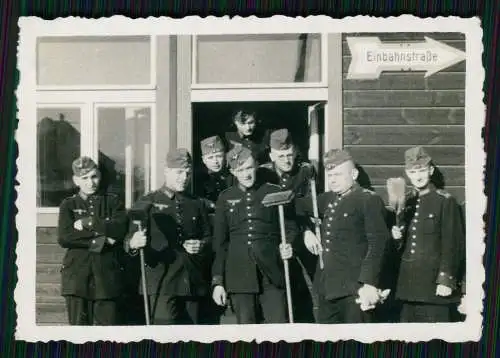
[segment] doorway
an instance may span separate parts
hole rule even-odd
[[[310,142],[310,133],[309,129],[310,113],[310,107],[318,103],[318,101],[294,101],[272,102],[267,101],[265,102],[200,102],[192,104],[193,132],[192,138],[194,143],[192,147],[195,173],[204,168],[201,159],[200,141],[210,136],[218,135],[223,138],[226,132],[230,132],[235,130],[232,120],[232,114],[241,107],[255,111],[257,115],[258,129],[265,130],[267,129],[272,130],[282,128],[286,128],[290,131],[295,144],[298,148],[301,158],[308,161],[308,154]],[[323,149],[324,120],[318,120],[319,148]]]

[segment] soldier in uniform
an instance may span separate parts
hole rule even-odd
[[[147,291],[150,298],[151,316],[153,324],[200,324],[200,304],[209,293],[210,279],[210,258],[211,232],[206,209],[203,202],[185,191],[189,183],[192,167],[191,155],[184,149],[176,149],[169,152],[166,159],[165,174],[165,183],[161,188],[143,196],[133,206],[139,208],[149,207],[149,218],[146,230],[138,231],[136,226],[131,223],[129,234],[125,242],[125,250],[134,256],[139,248],[144,248],[146,265]]]
[[[196,191],[197,195],[205,199],[207,206],[211,212],[215,212],[215,204],[221,192],[234,184],[234,178],[231,174],[226,164],[226,160],[225,155],[226,153],[224,144],[222,140],[218,135],[203,139],[200,143],[202,156],[202,160],[206,168],[206,172],[205,172],[197,178],[197,186]]]
[[[222,192],[216,204],[214,235],[216,253],[212,273],[213,299],[220,306],[225,306],[228,294],[239,324],[259,323],[260,310],[266,323],[287,323],[284,273],[282,259],[289,259],[292,254],[291,244],[280,245],[280,227],[277,207],[263,207],[262,200],[267,194],[281,191],[278,186],[261,182],[256,178],[257,164],[250,150],[238,145],[228,153],[228,163],[238,183]]]
[[[269,131],[264,129],[259,126],[255,112],[247,109],[239,109],[233,114],[232,118],[236,131],[228,132],[225,133],[225,138],[229,150],[236,146],[243,146],[251,150],[254,157],[258,164],[262,164],[269,161]]]
[[[392,227],[392,237],[398,241],[402,254],[396,289],[396,298],[402,301],[401,322],[447,322],[451,321],[451,315],[460,299],[460,293],[457,287],[464,248],[464,234],[460,219],[460,211],[457,202],[449,193],[435,188],[431,181],[434,168],[431,162],[431,158],[422,147],[415,147],[405,151],[405,172],[417,192],[406,201],[405,216],[406,228]]]
[[[270,156],[271,162],[260,166],[257,176],[263,181],[277,185],[283,190],[293,190],[296,199],[310,195],[310,180],[316,178],[313,166],[309,163],[297,160],[298,150],[288,129],[278,129],[270,133]],[[317,256],[313,255],[306,249],[302,236],[307,224],[298,222],[295,226],[298,230],[294,233],[292,240],[294,253],[296,260],[290,260],[290,272],[292,284],[292,296],[294,304],[294,315],[296,322],[305,323],[314,322],[312,290],[312,280],[317,262]]]
[[[62,247],[67,249],[63,262],[61,271],[62,279],[62,294],[65,298],[69,321],[69,325],[112,325],[119,324],[117,311],[118,299],[122,292],[122,272],[119,258],[122,248],[121,244],[127,230],[127,219],[125,210],[123,205],[117,196],[103,192],[100,187],[101,176],[96,163],[88,157],[80,157],[73,162],[72,166],[74,183],[79,189],[78,193],[64,200],[60,206],[58,226],[58,242]]]
[[[310,231],[305,237],[305,245],[314,255],[323,254],[324,269],[317,268],[314,283],[318,296],[318,310],[317,319],[319,323],[364,323],[373,321],[371,310],[381,299],[381,291],[378,286],[387,243],[390,237],[385,221],[385,207],[380,197],[373,192],[362,188],[356,182],[358,172],[349,153],[344,150],[330,150],[324,156],[324,164],[327,171],[327,181],[331,191],[318,195],[318,211],[322,220],[321,233],[321,244]],[[310,197],[296,200],[297,214],[312,217],[313,211]]]

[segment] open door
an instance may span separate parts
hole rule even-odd
[[[325,188],[324,184],[325,180],[323,161],[323,155],[326,149],[325,144],[325,103],[321,102],[308,106],[308,117],[309,139],[308,159],[315,168],[318,177],[317,178],[318,192],[323,192]]]

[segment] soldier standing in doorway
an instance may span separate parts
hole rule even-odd
[[[80,157],[73,162],[72,166],[74,183],[79,189],[78,193],[64,200],[60,206],[58,226],[58,242],[62,247],[67,249],[61,270],[62,280],[62,294],[65,298],[70,325],[114,325],[119,324],[117,308],[118,300],[122,293],[122,272],[119,260],[122,248],[122,242],[127,230],[127,220],[125,208],[117,196],[103,192],[100,187],[101,179],[100,172],[95,162],[87,157]]]
[[[250,150],[258,165],[266,163],[269,161],[269,131],[261,127],[258,120],[256,112],[248,109],[239,109],[232,115],[232,124],[235,126],[236,130],[231,132],[226,132],[225,139],[229,150],[237,146],[243,146]]]
[[[298,149],[295,145],[288,129],[278,129],[270,133],[270,163],[263,164],[259,169],[257,176],[263,181],[277,185],[283,190],[293,190],[296,199],[311,195],[310,180],[316,178],[313,166],[309,163],[297,160]],[[317,257],[309,252],[306,248],[302,236],[306,227],[305,223],[295,223],[296,231],[291,239],[296,260],[290,260],[290,272],[292,285],[292,299],[294,303],[294,316],[297,323],[309,323],[314,322],[312,284],[317,261]]]
[[[399,274],[396,289],[396,298],[402,301],[402,307],[400,321],[405,322],[451,322],[451,316],[460,301],[460,292],[458,284],[465,242],[459,207],[455,199],[448,193],[435,187],[431,180],[434,169],[431,158],[422,147],[415,147],[405,151],[405,171],[416,191],[406,202],[405,215],[406,227],[393,227],[392,236],[397,241],[402,252]]]
[[[221,193],[216,205],[214,236],[216,252],[212,273],[213,299],[219,306],[225,306],[229,295],[238,324],[246,324],[259,323],[261,313],[266,323],[287,323],[287,310],[285,292],[285,283],[282,259],[289,259],[292,255],[291,244],[280,245],[280,231],[277,207],[265,207],[261,202],[267,194],[281,191],[279,187],[268,183],[263,183],[256,177],[257,165],[251,151],[244,146],[237,146],[228,152],[228,163],[238,183]]]
[[[203,201],[186,192],[190,179],[192,168],[191,156],[186,149],[176,149],[168,152],[165,168],[165,183],[160,189],[145,195],[134,204],[135,208],[150,207],[147,227],[142,231],[138,231],[136,226],[131,222],[130,233],[125,242],[125,250],[134,256],[138,249],[144,248],[146,267],[147,287],[153,324],[201,324],[200,303],[204,301],[209,293],[210,279],[210,257],[211,233],[207,212]]]
[[[367,323],[372,321],[372,308],[383,299],[379,287],[381,269],[383,264],[386,246],[390,236],[385,221],[385,207],[380,197],[373,192],[362,188],[356,182],[358,173],[350,154],[344,150],[330,150],[324,156],[324,164],[327,171],[327,181],[331,191],[318,195],[318,207],[319,215],[322,220],[321,229],[321,244],[309,230],[304,237],[306,247],[315,255],[322,254],[324,263],[324,269],[317,268],[314,283],[318,296],[318,310],[317,319],[319,323]],[[296,200],[297,214],[313,217],[311,198],[301,198]]]
[[[222,140],[219,136],[213,136],[203,139],[200,143],[202,158],[206,171],[196,178],[196,192],[198,196],[204,199],[209,212],[209,217],[212,228],[215,210],[215,205],[221,192],[234,184],[235,180],[228,168],[226,161],[226,152],[224,144]],[[207,323],[218,324],[222,315],[224,314],[225,308],[217,305],[210,296],[203,305],[203,320]]]

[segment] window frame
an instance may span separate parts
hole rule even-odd
[[[35,45],[37,48],[39,38],[54,37],[72,37],[76,36],[95,37],[126,37],[141,36],[149,38],[150,48],[150,63],[149,84],[104,85],[94,84],[88,85],[38,85],[38,75],[35,76],[36,91],[75,91],[98,90],[110,91],[115,90],[153,90],[156,88],[157,68],[157,36],[150,34],[133,34],[135,35],[123,34],[109,35],[105,36],[96,34],[81,33],[83,34],[47,34],[36,36]],[[35,60],[38,64],[38,50],[35,50]]]
[[[270,82],[262,83],[245,83],[241,82],[237,83],[197,83],[197,77],[198,73],[197,69],[198,57],[198,35],[192,35],[191,52],[191,88],[194,92],[197,90],[207,90],[216,89],[221,90],[244,89],[305,89],[309,88],[313,89],[318,88],[324,88],[328,87],[328,34],[323,32],[315,33],[320,35],[320,82],[284,82],[274,83]],[[204,102],[206,100],[200,100],[200,102]]]
[[[85,90],[73,91],[60,90],[56,91],[37,91],[35,105],[37,110],[40,108],[80,108],[81,112],[80,125],[80,155],[86,155],[98,162],[98,124],[97,109],[103,107],[107,108],[111,107],[122,108],[147,107],[151,109],[150,154],[149,182],[150,190],[154,190],[158,187],[157,174],[157,139],[155,134],[157,126],[156,109],[156,92],[153,90],[131,90],[109,91],[96,90],[92,91]],[[57,218],[59,211],[59,207],[45,207],[36,205],[37,221],[37,226],[53,227],[57,227]]]

